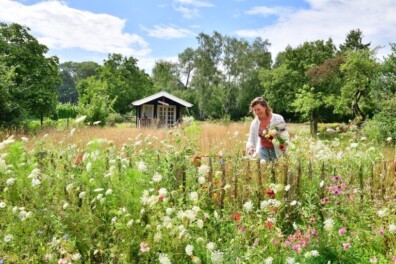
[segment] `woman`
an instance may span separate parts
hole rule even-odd
[[[261,160],[265,160],[267,162],[272,161],[284,154],[287,148],[290,138],[284,119],[281,115],[273,113],[266,100],[261,97],[257,97],[250,103],[250,109],[254,114],[255,118],[251,123],[249,137],[246,145],[246,149],[249,155],[254,155],[258,148],[259,156]]]

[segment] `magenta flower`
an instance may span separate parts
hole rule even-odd
[[[338,232],[340,236],[344,235],[345,234],[347,230],[346,231],[346,227],[342,227],[341,230],[340,228]]]
[[[344,250],[348,250],[350,247],[350,243],[344,243],[343,246]]]

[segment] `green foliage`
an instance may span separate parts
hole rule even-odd
[[[79,114],[86,117],[85,122],[92,123],[99,122],[100,127],[106,125],[106,120],[110,113],[114,112],[113,107],[115,99],[111,101],[110,97],[107,93],[108,89],[107,83],[97,79],[94,77],[90,77],[80,82],[79,89],[84,91],[84,94],[81,94],[78,106],[78,110]]]
[[[10,24],[0,23],[0,50],[2,66],[6,67],[6,71],[13,70],[15,73],[12,78],[12,85],[7,84],[8,94],[8,98],[6,104],[8,104],[8,111],[12,114],[10,120],[6,120],[6,124],[14,124],[18,122],[18,118],[22,116],[24,112],[40,118],[42,122],[45,115],[48,116],[54,112],[56,106],[57,96],[57,92],[56,88],[60,83],[61,79],[58,70],[58,57],[46,57],[48,48],[37,41],[33,36],[28,33],[29,29],[18,24]],[[13,110],[17,106],[22,109],[17,112]]]
[[[389,99],[382,101],[381,109],[376,113],[372,119],[366,122],[363,126],[362,133],[375,140],[379,142],[385,142],[387,138],[396,139],[396,98],[394,97]]]
[[[120,54],[109,54],[108,59],[104,62],[104,66],[99,69],[99,79],[107,84],[106,93],[110,100],[115,102],[113,106],[114,111],[123,114],[131,111],[131,102],[152,94],[154,87],[152,80],[149,75],[137,67],[137,60],[132,57],[124,57]]]
[[[125,121],[125,119],[121,114],[117,113],[110,113],[107,118],[106,121],[107,124],[111,126],[115,126],[116,123],[121,123]]]
[[[66,104],[60,103],[58,103],[56,110],[56,119],[61,119],[76,118],[78,114],[78,107],[69,103],[64,103]]]

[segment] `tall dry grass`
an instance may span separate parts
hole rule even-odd
[[[160,140],[169,139],[169,135],[171,131],[176,131],[183,132],[187,138],[184,144],[194,143],[200,155],[216,154],[220,151],[232,153],[240,152],[244,150],[244,145],[247,139],[249,131],[250,123],[246,122],[244,123],[238,122],[226,124],[221,124],[201,122],[195,127],[185,128],[160,129],[144,128],[136,128],[129,125],[125,125],[117,127],[77,127],[72,134],[72,129],[65,130],[49,129],[43,130],[35,135],[31,135],[19,134],[15,135],[15,139],[19,140],[23,137],[27,137],[29,140],[28,146],[32,148],[41,142],[45,138],[46,144],[58,144],[62,145],[75,144],[79,147],[83,147],[90,141],[97,139],[105,139],[113,141],[116,146],[120,147],[130,139],[134,139],[139,135],[156,137]],[[289,130],[292,136],[296,134],[309,134],[309,126],[302,124],[288,124]],[[192,141],[188,141],[190,134],[194,134]]]

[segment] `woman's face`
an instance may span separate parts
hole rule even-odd
[[[267,117],[266,109],[268,109],[260,104],[258,104],[253,107],[253,110],[255,114],[258,118],[263,118]]]

